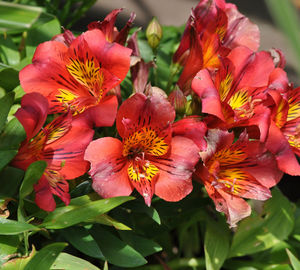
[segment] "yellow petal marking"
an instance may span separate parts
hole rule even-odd
[[[139,182],[142,180],[146,180],[150,182],[152,181],[155,176],[159,173],[159,169],[154,165],[149,162],[150,161],[145,161],[144,164],[140,163],[134,166],[133,163],[130,164],[128,168],[128,175],[131,181],[138,182]]]
[[[128,156],[141,153],[146,153],[155,156],[161,156],[167,153],[169,148],[169,146],[165,141],[163,137],[159,137],[156,132],[156,131],[149,127],[144,127],[137,131],[136,131],[126,138],[123,139],[123,156]]]

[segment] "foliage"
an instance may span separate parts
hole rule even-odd
[[[236,228],[229,228],[224,214],[215,211],[215,206],[198,182],[194,183],[192,194],[177,202],[168,202],[158,197],[154,198],[150,207],[145,205],[143,199],[135,193],[131,196],[123,196],[103,199],[91,189],[92,179],[86,174],[79,177],[70,183],[71,202],[66,206],[57,199],[57,208],[52,212],[47,212],[38,208],[34,201],[34,187],[47,167],[46,161],[37,161],[31,164],[25,172],[12,166],[11,162],[17,154],[21,144],[26,138],[25,130],[14,115],[19,107],[21,98],[24,94],[18,78],[18,72],[29,63],[38,44],[50,40],[54,36],[61,33],[61,25],[68,27],[83,14],[96,1],[65,1],[63,10],[59,1],[24,1],[20,4],[0,2],[0,133],[0,264],[2,270],[69,269],[75,270],[118,269],[131,268],[143,270],[170,269],[231,269],[242,270],[299,269],[300,245],[300,203],[294,203],[284,196],[278,188],[272,188],[272,198],[265,202],[249,200],[253,210],[251,215],[240,222]],[[146,35],[142,30],[137,33],[141,57],[146,62],[152,62],[158,67],[150,71],[149,80],[154,85],[164,89],[169,94],[178,80],[180,67],[172,62],[172,58],[179,44],[183,29],[171,26],[162,26],[163,34],[158,47],[153,51],[148,43]],[[133,84],[128,74],[121,85],[123,101],[132,94]],[[96,128],[96,137],[115,134],[115,127]],[[74,12],[70,12],[78,2],[81,4]],[[45,8],[34,7],[43,3]]]

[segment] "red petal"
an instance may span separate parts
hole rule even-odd
[[[118,105],[118,101],[116,97],[117,96],[108,96],[103,99],[99,104],[86,110],[87,111],[83,114],[88,115],[88,116],[97,128],[98,127],[111,126],[114,124],[116,117]]]
[[[206,133],[207,129],[206,125],[202,122],[201,122],[199,118],[193,117],[188,117],[190,118],[185,118],[178,121],[172,125],[172,130],[173,136],[182,136],[186,137],[190,139],[199,147],[199,151],[203,151],[206,149],[207,145],[206,141],[204,137]]]
[[[43,157],[49,163],[51,167],[60,172],[60,173],[64,179],[72,179],[78,177],[87,172],[89,166],[88,162],[83,159],[85,151],[88,145],[92,140],[94,132],[91,128],[87,125],[82,117],[77,117],[72,121],[70,130],[63,136],[59,139],[49,144],[44,148]]]
[[[122,81],[126,76],[128,72],[130,65],[130,61],[131,49],[126,48],[116,43],[111,43],[107,42],[103,33],[99,29],[95,29],[86,32],[82,34],[84,38],[87,42],[90,48],[97,57],[103,68],[107,70]]]
[[[147,125],[163,130],[167,128],[174,120],[175,116],[175,111],[171,104],[168,101],[168,100],[159,95],[153,95],[147,98],[145,95],[138,93],[133,96],[125,101],[121,105],[117,114],[117,129],[121,137],[127,136],[127,134],[140,127]]]
[[[42,176],[42,177],[39,181],[34,187],[34,189],[36,193],[35,197],[35,201],[39,208],[40,208],[46,211],[54,211],[56,207],[56,204],[52,194],[50,186],[45,176]]]
[[[133,188],[128,178],[127,168],[128,166],[122,155],[123,148],[123,144],[117,139],[109,137],[105,137],[94,141],[90,143],[86,150],[84,158],[91,163],[91,169],[89,172],[93,180],[93,187],[96,192],[100,195],[105,198],[117,196],[127,196],[131,194]]]
[[[269,135],[266,142],[266,146],[270,152],[274,154],[276,157],[278,167],[284,172],[291,175],[300,175],[300,166],[291,148],[289,143],[281,131],[275,124],[272,120],[270,127],[269,134]]]
[[[201,98],[202,104],[202,112],[205,113],[211,114],[216,116],[220,119],[224,121],[225,121],[222,111],[221,103],[219,93],[214,84],[208,71],[208,70],[205,69],[198,72],[192,82],[192,88],[195,93]]]
[[[175,136],[172,140],[170,156],[165,159],[154,159],[150,161],[160,170],[160,174],[155,186],[155,194],[163,199],[167,201],[178,201],[182,199],[186,196],[191,192],[193,188],[191,178],[195,166],[199,159],[198,147],[189,139],[179,136]]]
[[[39,132],[46,120],[48,112],[48,104],[47,99],[42,96],[41,94],[37,93],[31,93],[23,96],[21,103],[21,108],[16,112],[15,116],[20,122],[23,126],[26,132],[27,140],[29,140],[35,136]]]
[[[225,37],[223,41],[225,46],[232,49],[235,47],[243,45],[254,51],[258,50],[260,42],[260,36],[259,29],[257,25],[252,23],[249,19],[240,13],[234,5],[230,5],[230,7],[226,9],[226,14],[228,18],[228,23],[227,32]]]

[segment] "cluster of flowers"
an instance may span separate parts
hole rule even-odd
[[[68,30],[37,47],[32,63],[19,72],[21,85],[26,93],[16,116],[25,128],[27,136],[12,164],[24,170],[34,161],[45,160],[48,165],[42,177],[34,187],[37,205],[47,211],[53,211],[56,206],[53,194],[57,196],[67,205],[70,200],[68,180],[81,176],[89,170],[94,190],[104,198],[131,194],[135,188],[142,196],[149,207],[154,194],[167,201],[179,201],[193,190],[192,179],[203,183],[217,210],[226,214],[228,223],[232,226],[251,213],[251,208],[243,198],[266,200],[271,196],[270,188],[278,183],[283,174],[300,175],[300,167],[295,155],[300,155],[300,90],[289,83],[284,69],[284,58],[280,50],[266,51],[257,51],[259,46],[259,29],[238,11],[235,5],[227,3],[223,0],[202,0],[192,11],[179,46],[173,57],[173,63],[183,67],[175,90],[168,97],[163,90],[147,85],[150,64],[141,60],[135,32],[127,42],[127,37],[134,18],[134,13],[120,32],[114,26],[116,18],[121,9],[114,10],[103,21],[90,23],[87,31],[76,37]],[[93,140],[94,127],[112,126],[115,120],[119,138],[103,137]],[[133,95],[121,103],[120,84],[130,70],[134,87]],[[190,114],[175,122],[177,111],[186,112],[188,106],[187,95],[191,98],[189,105]],[[48,114],[59,115],[43,128]]]

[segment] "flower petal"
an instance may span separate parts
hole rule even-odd
[[[133,188],[129,180],[127,171],[128,165],[124,159],[122,155],[123,146],[121,142],[117,139],[109,137],[105,137],[94,141],[90,143],[85,153],[84,159],[91,163],[91,168],[89,172],[93,180],[93,187],[96,192],[102,197],[107,198],[117,196],[127,196],[131,194]]]
[[[193,188],[191,178],[195,166],[199,159],[198,148],[191,140],[181,136],[177,136],[172,139],[171,144],[172,146],[169,158],[153,159],[150,161],[160,170],[160,174],[155,186],[155,194],[161,198],[167,201],[178,201],[182,199],[186,196],[191,192]]]

